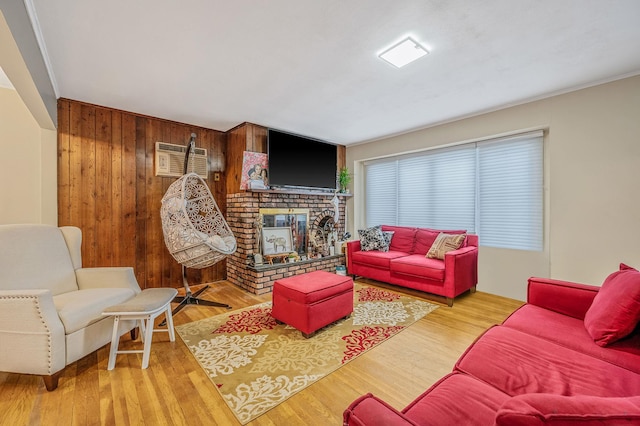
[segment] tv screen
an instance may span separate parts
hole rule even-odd
[[[332,144],[268,128],[268,156],[269,184],[275,186],[336,189],[337,159],[337,146]]]

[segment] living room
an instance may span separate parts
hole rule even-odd
[[[536,130],[544,131],[544,248],[539,252],[479,246],[478,293],[462,296],[449,312],[444,306],[393,338],[394,348],[383,345],[356,360],[278,407],[254,424],[276,424],[286,418],[294,423],[314,424],[313,418],[338,425],[343,410],[358,396],[370,391],[400,409],[446,373],[467,346],[490,325],[501,322],[527,298],[527,279],[533,275],[599,286],[623,262],[635,267],[640,253],[634,238],[639,232],[637,190],[640,79],[638,67],[622,74],[591,81],[569,82],[569,88],[549,95],[531,94],[525,101],[508,104],[420,128],[408,127],[384,138],[367,138],[345,145],[343,162],[353,172],[352,196],[341,199],[348,230],[354,235],[366,225],[363,173],[366,162],[383,157],[499,138]],[[3,42],[2,63],[17,90],[0,88],[0,139],[7,154],[0,158],[3,181],[0,223],[36,223],[81,226],[88,246],[82,256],[87,266],[120,265],[134,267],[138,282],[148,287],[181,287],[180,268],[163,248],[158,203],[170,180],[157,180],[154,175],[154,145],[157,140],[185,145],[191,132],[197,133],[196,145],[207,147],[220,181],[212,174],[208,182],[215,199],[224,211],[233,176],[229,175],[228,151],[231,144],[256,143],[255,134],[266,127],[253,123],[249,115],[225,132],[177,118],[171,121],[136,110],[123,110],[113,105],[96,105],[77,99],[54,99],[55,116],[47,110],[52,107],[38,91],[37,75],[29,69],[30,61]],[[158,423],[189,423],[187,410],[200,420],[210,417],[211,424],[238,424],[195,361],[186,361],[187,349],[160,350],[162,344],[154,343],[149,375],[142,375],[135,358],[107,376],[105,348],[67,369],[60,383],[73,383],[74,408],[63,412],[77,423],[136,423],[156,410]],[[53,413],[67,402],[60,389],[44,397],[37,392],[46,393],[37,377],[0,373],[2,394],[9,395],[1,405],[21,423],[30,423],[29,418],[65,423]],[[270,300],[269,295],[254,295],[227,283],[213,286],[206,293],[211,299],[223,300],[237,308]],[[118,175],[120,191],[113,191],[116,181],[110,177],[108,187],[97,185],[95,195],[89,188],[105,176],[106,158],[112,159],[117,146],[131,169]],[[196,284],[216,282],[227,277],[224,264],[190,272],[189,279]],[[198,320],[225,310],[191,306],[175,316],[176,323]],[[69,169],[59,169],[61,131],[67,125],[67,144],[78,144],[66,154]],[[82,154],[82,138],[96,140],[93,157]],[[93,182],[71,181],[73,176],[86,176],[87,169],[93,172]],[[398,359],[399,369],[384,365],[388,356]],[[14,70],[22,67],[28,82],[18,81]],[[109,193],[123,203],[100,204]],[[637,6],[628,2],[629,16],[638,16]],[[2,30],[10,36],[15,27],[4,23]],[[25,395],[31,401],[27,407],[16,402]],[[106,382],[110,398],[98,390]],[[414,372],[433,362],[433,370]],[[12,16],[3,5],[4,19]],[[441,335],[429,327],[445,329]],[[47,398],[40,407],[37,398]]]

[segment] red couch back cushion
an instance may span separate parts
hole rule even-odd
[[[606,278],[602,286],[585,315],[584,322],[587,331],[598,345],[605,346],[618,340],[628,335],[633,331],[640,320],[640,272],[621,264],[621,270],[614,272]]]
[[[412,227],[392,226],[382,225],[382,231],[393,231],[394,233],[390,244],[389,251],[399,251],[407,253],[413,253],[414,247],[415,234],[417,229]]]
[[[414,248],[412,253],[426,255],[436,238],[441,232],[447,234],[463,234],[467,232],[464,230],[438,230],[426,228],[418,228],[416,235],[416,240]],[[461,247],[466,247],[466,238]]]

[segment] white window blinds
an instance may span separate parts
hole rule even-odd
[[[542,131],[510,138],[463,145],[365,163],[365,214],[367,227],[381,224],[424,227],[439,229],[465,229],[480,236],[480,245],[529,250],[542,250],[543,220],[543,174]]]
[[[542,136],[526,136],[520,139],[478,144],[478,174],[479,184],[478,233],[481,238],[481,244],[487,246],[540,251],[543,247],[543,159]]]
[[[397,203],[398,196],[397,179],[397,161],[394,160],[381,163],[372,164],[366,167],[365,177],[366,181],[365,187],[366,193],[366,199],[365,204],[367,223],[373,225],[366,225],[371,226],[378,224],[395,224],[398,222],[397,213],[398,204]]]

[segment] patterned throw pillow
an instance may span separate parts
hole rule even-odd
[[[426,255],[427,258],[432,258],[444,260],[445,253],[450,251],[457,250],[462,244],[466,238],[466,234],[450,234],[440,233],[434,242]]]
[[[377,250],[385,246],[385,238],[380,226],[379,225],[373,227],[362,230],[358,230],[359,235],[361,244],[361,250],[366,251]]]
[[[384,245],[378,249],[381,251],[384,252],[388,252],[392,237],[393,237],[394,231],[382,231],[384,239]]]

